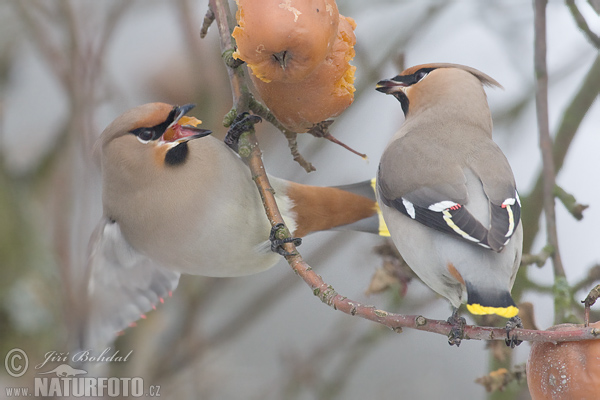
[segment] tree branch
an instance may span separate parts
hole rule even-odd
[[[286,260],[296,274],[300,276],[309,286],[315,295],[324,303],[349,315],[356,316],[384,325],[398,333],[402,332],[402,328],[409,328],[441,334],[447,336],[453,327],[445,321],[431,320],[419,315],[401,315],[377,309],[373,306],[362,304],[339,294],[317,274],[312,269],[302,258],[293,243],[284,243],[284,249],[290,254],[285,256]],[[262,154],[253,131],[244,133],[240,139],[240,155],[249,166],[263,202],[264,207],[271,226],[285,223],[280,213],[262,161]],[[512,331],[520,340],[529,341],[549,341],[556,342],[594,339],[600,336],[600,329],[590,328],[582,328],[571,331],[542,331],[522,329],[516,329]],[[504,340],[506,336],[506,330],[501,328],[466,326],[464,332],[465,339],[489,340]],[[229,11],[225,0],[210,0],[210,4],[215,15],[221,35],[230,35],[230,29],[226,26],[222,25]],[[240,100],[234,95],[245,90],[234,86],[243,84],[239,79],[235,79],[235,74],[230,72],[231,83],[235,102]],[[230,50],[231,41],[230,39],[221,37],[222,53]]]
[[[209,0],[209,7],[215,17],[215,21],[217,24],[219,33],[221,50],[224,57],[234,49],[233,39],[231,35],[231,31],[229,21],[231,14],[228,4],[225,0]],[[249,92],[243,81],[243,72],[241,68],[231,68],[227,67],[228,74],[231,86],[233,103],[238,113],[248,111],[248,105],[245,94]]]
[[[592,31],[575,3],[575,0],[566,0],[566,3],[576,23],[579,28],[584,34],[588,39],[593,46],[600,50],[600,36],[597,35]]]
[[[591,106],[597,98],[600,91],[600,54],[591,66],[580,87],[563,113],[562,119],[559,125],[554,139],[553,152],[553,157],[556,173],[560,171],[571,145],[580,125]],[[541,172],[531,192],[522,199],[523,207],[521,216],[525,230],[523,250],[526,254],[531,252],[533,242],[539,230],[539,219],[542,211],[543,183],[543,176]]]
[[[555,281],[567,278],[563,267],[559,249],[556,222],[554,194],[555,180],[555,170],[553,156],[553,146],[549,131],[548,104],[548,77],[546,59],[546,8],[547,0],[535,0],[534,4],[535,34],[534,65],[536,76],[536,106],[540,148],[542,153],[543,169],[543,201],[548,241],[553,250],[552,255]],[[555,323],[561,323],[565,316],[565,311],[562,307],[560,302],[555,301]]]
[[[558,198],[573,217],[578,220],[583,220],[583,211],[590,207],[588,205],[582,204],[577,202],[576,198],[571,194],[567,192],[561,187],[559,185],[555,185],[554,190],[554,194],[556,198]]]
[[[305,160],[303,156],[299,153],[297,139],[297,133],[290,130],[283,126],[268,109],[268,108],[253,98],[250,101],[250,108],[255,114],[260,116],[278,129],[286,136],[293,159],[303,167],[307,173],[310,172],[317,170],[311,163]]]
[[[552,255],[553,249],[551,245],[547,245],[537,254],[531,254],[527,253],[522,255],[521,266],[527,266],[532,264],[536,264],[540,268],[544,266],[546,262]]]

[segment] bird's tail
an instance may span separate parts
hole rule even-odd
[[[326,187],[308,186],[290,182],[288,189],[288,194],[294,205],[292,211],[296,213],[298,226],[293,236],[301,237],[311,232],[334,229],[339,230],[349,230],[360,231],[377,234],[383,236],[390,236],[377,203],[375,192],[375,179],[370,180],[348,185],[333,187]]]
[[[519,311],[508,290],[498,290],[481,288],[477,288],[468,282],[467,283],[467,295],[468,293],[467,310],[471,313],[477,315],[495,314],[507,318],[511,318],[517,315]]]

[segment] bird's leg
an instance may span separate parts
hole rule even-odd
[[[277,238],[277,233],[280,228],[284,227],[284,224],[278,223],[272,227],[270,234],[269,239],[271,243],[271,250],[274,252],[279,254],[283,256],[288,256],[293,254],[284,250],[282,245],[285,243],[292,243],[296,246],[299,246],[302,242],[302,238],[297,238],[289,237],[281,239]]]
[[[455,344],[458,348],[464,336],[464,328],[466,324],[466,320],[460,316],[459,317],[458,308],[454,308],[452,315],[448,318],[447,322],[452,325],[452,327],[448,335],[448,342],[451,346]]]
[[[237,152],[238,148],[238,142],[242,134],[249,131],[253,130],[255,124],[262,121],[261,117],[256,115],[251,115],[247,112],[243,112],[245,113],[238,114],[234,120],[231,124],[224,140],[225,144],[226,144],[235,151]]]
[[[518,315],[509,319],[507,323],[505,328],[507,336],[505,340],[506,345],[513,348],[521,344],[523,340],[518,340],[516,333],[511,338],[510,332],[516,328],[523,328],[522,320]]]

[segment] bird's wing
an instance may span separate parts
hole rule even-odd
[[[112,342],[118,333],[142,317],[144,313],[154,308],[174,291],[178,284],[180,274],[165,268],[132,248],[123,236],[118,223],[103,218],[96,228],[91,238],[88,264],[87,309],[87,316],[83,325],[80,339],[85,346],[100,346]]]
[[[479,145],[479,155],[472,159],[469,166],[474,173],[481,180],[484,192],[489,200],[491,217],[489,231],[487,240],[492,249],[500,249],[507,244],[514,233],[520,221],[521,205],[513,174],[508,161],[498,146],[492,140],[487,140]]]
[[[443,160],[439,155],[449,152],[436,151],[434,142],[425,150],[410,137],[406,136],[391,143],[381,161],[378,176],[378,188],[380,199],[386,206],[394,208],[411,218],[429,227],[467,240],[498,252],[507,244],[515,229],[520,217],[520,205],[509,166],[508,178],[495,177],[491,168],[482,168],[488,163],[495,164],[491,158],[498,158],[498,153],[489,154],[493,148],[485,148],[475,156],[471,154],[468,159]],[[484,186],[485,199],[472,199],[468,189],[472,185]],[[472,210],[488,206],[492,215],[486,220],[480,220],[473,215]],[[469,203],[470,200],[487,202],[487,205]],[[496,171],[506,177],[506,170]],[[502,153],[497,149],[500,155],[508,165]],[[474,157],[478,158],[473,166]],[[465,174],[466,170],[473,173]]]

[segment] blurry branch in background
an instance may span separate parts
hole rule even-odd
[[[561,202],[573,217],[578,220],[583,220],[583,211],[590,207],[587,205],[578,203],[575,197],[571,194],[565,191],[561,186],[555,185],[553,192],[554,196],[561,201]]]
[[[427,11],[417,19],[409,18],[402,23],[408,23],[412,27],[410,35],[401,34],[396,37],[390,37],[385,43],[381,43],[382,46],[387,46],[383,57],[373,62],[368,56],[368,51],[361,51],[361,47],[359,41],[355,47],[357,51],[354,60],[357,65],[357,70],[364,71],[357,83],[355,96],[358,97],[367,90],[373,90],[373,82],[379,81],[382,75],[382,71],[392,59],[397,67],[398,74],[405,69],[403,53],[411,40],[421,32],[426,32],[436,19],[450,4],[446,2],[435,2],[427,7]]]
[[[587,275],[578,282],[573,285],[573,292],[576,292],[582,290],[591,285],[595,282],[600,280],[600,264],[596,264],[588,269]]]
[[[58,2],[48,2],[34,0],[26,2],[20,1],[11,3],[15,8],[29,35],[31,41],[44,60],[47,68],[59,83],[68,102],[68,114],[59,131],[35,168],[26,176],[32,183],[51,190],[44,194],[44,201],[52,232],[52,239],[64,295],[59,300],[61,315],[65,320],[69,332],[75,332],[74,325],[78,323],[79,313],[83,313],[80,291],[83,287],[85,250],[87,246],[86,218],[92,217],[85,211],[89,205],[92,195],[88,177],[90,164],[82,167],[83,160],[90,160],[96,133],[94,118],[97,105],[104,99],[107,86],[104,61],[109,44],[119,22],[132,2],[114,2],[105,15],[94,14],[94,22],[98,24],[98,29],[88,30],[89,19],[83,17],[86,13],[81,11],[90,4],[65,0]],[[73,205],[80,204],[81,208]]]
[[[548,259],[551,258],[553,251],[552,247],[549,245],[545,245],[539,253],[533,254],[528,253],[523,255],[521,261],[521,266],[528,266],[534,264],[539,268],[543,267]]]
[[[101,29],[90,32],[85,25],[76,9],[80,4],[65,0],[54,3],[32,0],[27,2],[18,1],[13,3],[26,26],[32,41],[43,57],[49,70],[53,73],[66,95],[70,105],[69,114],[59,135],[54,135],[55,139],[36,169],[29,174],[33,177],[38,177],[54,165],[55,158],[68,141],[82,139],[83,150],[89,155],[95,138],[93,120],[95,108],[104,93],[97,93],[102,90],[105,76],[104,61],[108,47],[116,28],[122,17],[133,2],[115,2],[102,21]],[[66,36],[67,40],[53,40],[62,35]],[[60,26],[62,30],[59,35],[54,30]]]
[[[189,307],[188,313],[184,313],[186,320],[183,329],[173,330],[169,346],[164,346],[161,356],[155,365],[156,369],[152,373],[152,380],[157,382],[165,376],[172,376],[189,367],[200,358],[209,350],[220,346],[227,342],[231,342],[246,332],[259,316],[267,312],[279,303],[283,297],[290,293],[296,281],[292,275],[286,275],[266,289],[260,294],[254,297],[227,319],[217,331],[208,336],[201,336],[195,328],[202,315],[193,307]],[[215,291],[211,290],[210,294],[204,294],[191,303],[201,306],[202,301],[207,301]]]
[[[535,0],[534,13],[534,43],[534,65],[536,80],[536,106],[539,135],[539,145],[542,153],[543,171],[543,200],[548,244],[552,247],[552,256],[556,286],[561,280],[566,282],[566,275],[561,261],[556,222],[554,192],[556,174],[552,152],[552,140],[550,136],[548,109],[548,75],[546,59],[546,10],[547,0]],[[564,320],[566,311],[561,306],[561,302],[555,300],[555,323],[560,323]]]
[[[292,268],[311,288],[314,294],[324,303],[344,313],[373,321],[388,327],[398,333],[402,332],[402,328],[409,328],[448,335],[452,326],[445,321],[432,320],[421,316],[408,316],[392,313],[359,303],[337,293],[332,286],[324,282],[302,258],[293,243],[286,243],[282,246],[286,252],[285,258]],[[277,206],[262,160],[262,155],[253,129],[249,129],[240,137],[239,148],[240,156],[249,166],[263,202],[267,216],[272,227],[283,226],[276,231],[277,239],[285,239],[290,237]],[[521,340],[530,341],[557,341],[595,339],[600,335],[600,331],[593,329],[581,329],[565,332],[515,329],[511,332]],[[229,23],[231,13],[225,0],[210,0],[209,5],[215,15],[220,35],[222,50],[224,55],[232,51],[231,29]],[[240,112],[248,109],[248,100],[244,96],[249,92],[239,66],[235,68],[228,68],[234,101],[234,108]],[[472,326],[466,326],[464,330],[465,339],[496,340],[504,340],[506,336],[506,329]],[[551,188],[554,187],[553,175]]]
[[[503,391],[506,390],[508,385],[514,382],[521,384],[526,384],[526,367],[524,363],[522,364],[516,365],[509,370],[505,368],[500,368],[491,372],[487,375],[477,378],[475,382],[483,386],[487,392]]]
[[[384,339],[392,336],[386,335],[387,331],[378,326],[373,326],[365,332],[358,335],[354,332],[354,326],[346,320],[340,320],[336,330],[337,334],[323,337],[320,343],[309,349],[291,349],[286,351],[283,356],[284,369],[288,370],[283,381],[278,382],[281,386],[281,393],[277,393],[277,398],[288,399],[304,399],[307,391],[311,392],[311,398],[326,400],[341,398],[349,380],[353,379],[353,373],[375,344]],[[263,390],[266,395],[272,393],[273,389],[271,385]],[[331,365],[331,360],[335,360],[335,365]]]
[[[560,171],[578,129],[590,108],[597,98],[600,91],[600,54],[594,61],[573,98],[564,111],[555,135],[552,153],[556,174]],[[540,173],[531,192],[526,196],[522,198],[523,202],[522,218],[524,227],[524,242],[523,253],[531,252],[533,242],[539,230],[539,221],[542,210],[543,200],[543,175]]]
[[[592,64],[571,101],[564,110],[554,138],[552,153],[556,174],[560,171],[580,126],[593,103],[597,100],[600,89],[600,54]],[[545,245],[540,256],[530,255],[534,241],[540,229],[540,219],[543,208],[543,189],[544,175],[543,170],[538,176],[532,190],[522,198],[522,211],[521,216],[524,229],[524,240],[523,249],[524,257],[522,262],[528,264],[532,262],[539,264],[544,257],[548,257],[552,249]],[[527,274],[527,268],[520,268],[513,290],[513,294],[518,299],[523,292],[536,286],[529,278]],[[580,306],[575,302],[571,302],[571,306]],[[571,289],[572,295],[577,291]],[[590,284],[594,282],[586,282]]]
[[[593,46],[600,50],[600,37],[591,30],[587,23],[587,22],[579,10],[578,6],[576,5],[575,0],[566,0],[566,3],[577,25],[587,38]]]
[[[193,64],[194,70],[202,70],[202,57],[199,52],[194,50],[198,48],[200,37],[197,28],[197,24],[195,18],[195,11],[192,7],[191,0],[179,0],[175,3],[181,25],[180,23],[183,38],[186,42],[186,46],[190,51],[188,53],[191,57]]]

